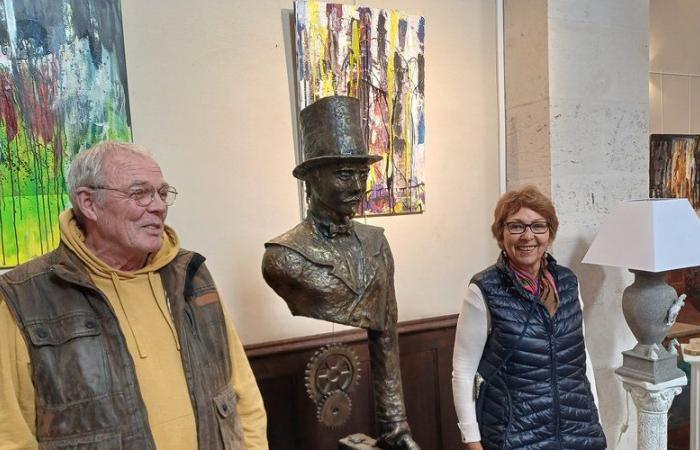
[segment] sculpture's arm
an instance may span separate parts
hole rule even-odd
[[[303,264],[303,259],[296,252],[290,251],[283,247],[278,245],[268,245],[263,256],[262,263],[262,273],[265,280],[270,287],[282,298],[287,298],[294,290],[299,288],[302,280]]]
[[[419,449],[418,445],[413,441],[408,423],[403,397],[399,355],[399,349],[397,329],[397,308],[394,285],[394,263],[388,244],[385,239],[383,255],[387,269],[387,293],[386,300],[387,316],[386,328],[382,331],[368,330],[370,357],[372,367],[376,417],[380,428],[380,440],[390,444],[390,448],[405,449]]]
[[[372,382],[375,396],[375,406],[377,421],[391,423],[403,421],[407,419],[403,398],[399,356],[398,338],[395,325],[388,330],[382,331],[368,330],[370,357],[373,378]]]

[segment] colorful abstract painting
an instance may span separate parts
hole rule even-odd
[[[80,151],[102,140],[131,140],[125,60],[120,5],[119,0],[0,0],[0,267],[10,267],[52,250],[59,242],[57,214],[69,205],[65,177],[70,161]]]
[[[424,55],[425,21],[421,16],[411,15],[398,11],[310,1],[296,1],[295,5],[297,69],[299,107],[302,109],[320,98],[333,95],[349,95],[360,100],[365,137],[371,154],[381,155],[383,159],[372,166],[368,182],[368,193],[362,207],[361,215],[383,215],[421,212],[425,210],[425,189],[423,177],[425,154],[424,83]]]
[[[650,138],[650,163],[649,170],[650,198],[687,198],[696,210],[700,209],[700,156],[700,135],[679,135],[653,134]]]

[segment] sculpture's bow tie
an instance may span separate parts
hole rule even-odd
[[[346,224],[339,224],[329,223],[328,226],[327,236],[331,238],[340,235],[348,235],[352,232],[353,228],[353,221],[349,220]]]

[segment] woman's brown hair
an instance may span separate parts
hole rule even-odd
[[[559,224],[554,205],[550,199],[539,191],[534,185],[527,185],[520,189],[509,191],[501,196],[496,205],[494,212],[494,221],[491,227],[492,233],[496,239],[500,248],[503,249],[503,234],[506,219],[513,214],[524,207],[532,210],[543,216],[549,225],[550,235],[550,242],[555,239]]]

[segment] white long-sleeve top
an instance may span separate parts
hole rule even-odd
[[[476,417],[475,400],[473,396],[474,388],[474,380],[483,352],[491,325],[491,319],[481,291],[475,284],[470,284],[467,289],[461,312],[458,319],[453,356],[453,367],[452,380],[454,401],[458,419],[458,424],[464,443],[477,442],[481,439]],[[586,375],[589,380],[596,407],[598,406],[598,399],[591,361],[586,349]],[[579,290],[579,299],[583,310],[583,305]]]

